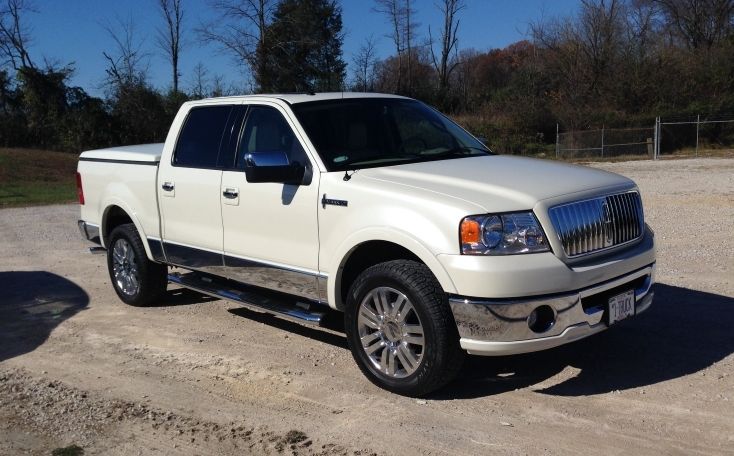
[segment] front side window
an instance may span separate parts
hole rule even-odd
[[[251,106],[248,112],[238,152],[238,166],[243,168],[247,155],[260,166],[266,166],[298,164],[307,167],[308,161],[306,154],[287,121],[277,109],[265,106]]]
[[[227,105],[196,107],[190,110],[179,135],[174,152],[173,164],[177,166],[205,168],[216,168],[220,146],[230,113],[234,107]]]
[[[299,103],[291,107],[330,172],[417,162],[491,154],[487,148],[457,125],[436,111],[415,100],[387,98],[333,100]]]

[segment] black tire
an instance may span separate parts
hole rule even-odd
[[[109,275],[114,289],[120,299],[127,304],[135,306],[146,306],[156,301],[165,293],[167,285],[167,266],[148,259],[141,239],[134,225],[130,223],[115,227],[110,235],[107,252],[107,262]],[[125,257],[124,266],[127,275],[132,269],[133,273],[128,274],[136,278],[137,286],[129,285],[133,282],[125,282],[121,276],[116,278],[115,269],[115,249],[118,243],[120,248],[126,247],[125,251],[129,250],[129,254]]]
[[[414,397],[424,396],[444,386],[454,379],[462,365],[466,353],[460,348],[458,331],[449,307],[447,297],[428,267],[418,262],[406,260],[394,260],[370,267],[359,275],[349,290],[345,312],[345,326],[349,347],[356,362],[366,377],[376,385],[397,394]],[[381,330],[365,327],[365,318],[360,319],[360,309],[383,300],[377,297],[381,290],[391,290],[396,298],[390,309],[400,307],[399,303],[406,297],[414,312],[406,311],[406,318],[413,318],[422,328],[422,343],[415,346],[419,361],[411,373],[402,359],[395,361],[395,352],[400,350],[402,345],[407,345],[406,339],[400,337],[404,332],[396,332],[387,328],[388,319],[380,319]],[[371,358],[367,351],[377,344],[365,349],[362,344],[362,336],[384,346],[397,347],[386,355],[381,355],[381,362]],[[384,356],[393,357],[393,376],[389,370],[382,372],[380,366],[390,363]],[[403,378],[394,377],[398,370],[402,371]],[[377,357],[379,348],[371,355]],[[364,336],[365,330],[373,332]]]

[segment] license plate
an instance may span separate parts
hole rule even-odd
[[[612,297],[608,300],[609,316],[609,325],[622,320],[635,314],[635,297],[633,289],[620,294]]]

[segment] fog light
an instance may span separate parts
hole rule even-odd
[[[555,323],[556,316],[554,309],[547,305],[542,305],[533,310],[528,317],[527,322],[530,330],[536,333],[542,333],[548,331]]]

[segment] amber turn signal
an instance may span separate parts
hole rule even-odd
[[[475,243],[479,243],[481,238],[481,228],[480,224],[476,220],[468,219],[464,219],[461,224],[460,230],[461,242],[462,244]]]

